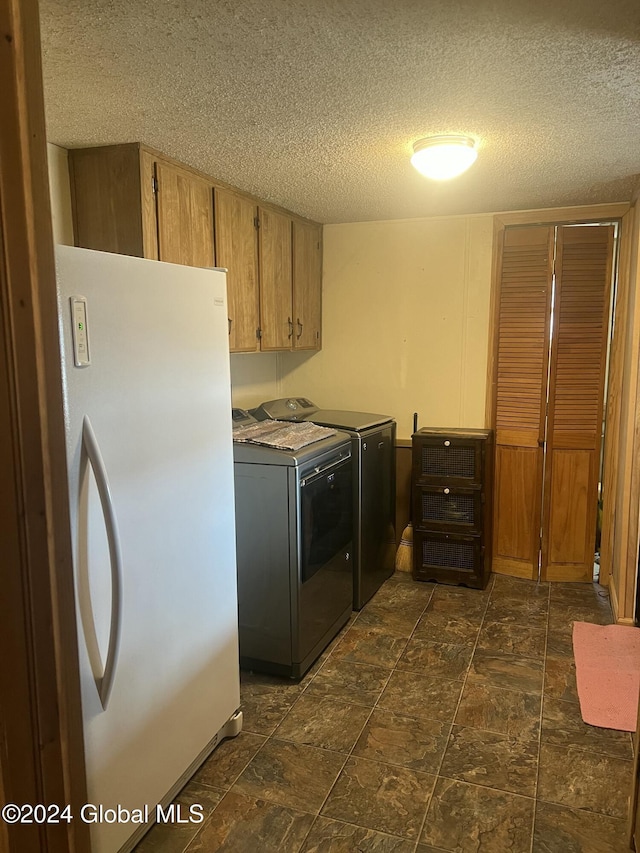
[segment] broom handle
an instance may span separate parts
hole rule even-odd
[[[413,489],[412,486],[410,491],[409,512],[409,523],[413,524],[412,523],[412,517]],[[413,418],[413,431],[414,435],[417,431],[418,425],[418,413],[414,411]]]

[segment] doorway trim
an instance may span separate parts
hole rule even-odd
[[[86,792],[69,517],[53,247],[47,165],[38,9],[37,0],[0,0],[0,165],[0,437],[0,457],[2,464],[2,497],[0,501],[0,539],[4,542],[0,626],[0,787],[4,802],[70,806],[75,817],[69,824],[0,824],[0,851],[11,853],[83,853],[90,849],[88,826],[79,820],[79,806],[86,801]]]

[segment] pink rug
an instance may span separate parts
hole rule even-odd
[[[582,717],[585,722],[595,726],[626,731],[635,731],[637,720],[640,683],[640,628],[613,625],[603,626],[582,622],[573,622],[573,643],[576,668],[576,679]]]

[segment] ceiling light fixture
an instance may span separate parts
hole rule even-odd
[[[445,180],[458,176],[470,167],[475,161],[477,157],[475,142],[472,138],[462,135],[441,135],[420,139],[413,144],[414,153],[411,158],[412,165],[423,175],[434,180]]]

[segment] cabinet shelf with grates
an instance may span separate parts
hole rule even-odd
[[[423,428],[412,435],[412,504],[414,523],[413,572],[415,580],[434,581],[483,589],[486,585],[490,574],[491,514],[491,499],[493,456],[493,434],[488,430],[444,429]]]

